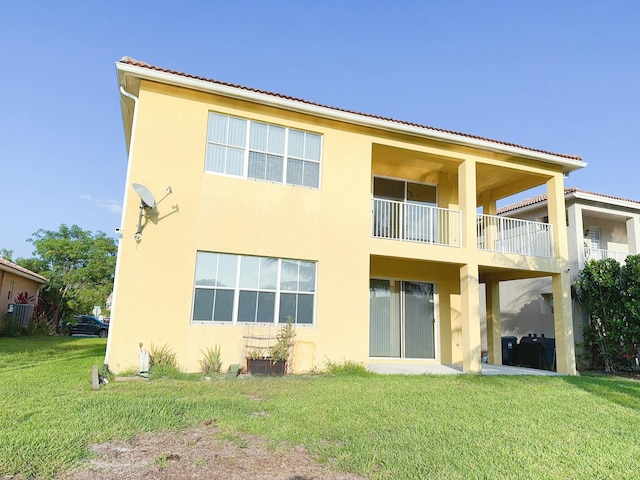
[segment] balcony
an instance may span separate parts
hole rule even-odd
[[[550,258],[554,258],[552,225],[546,223],[536,222],[491,215],[477,214],[477,227],[478,249],[498,252]]]
[[[631,254],[627,252],[622,252],[603,249],[593,248],[586,246],[585,245],[584,254],[585,261],[594,260],[602,260],[610,258],[615,260],[622,265],[626,262],[626,257]]]
[[[461,212],[457,210],[446,209],[432,206],[373,198],[372,233],[373,237],[456,247],[461,247]]]

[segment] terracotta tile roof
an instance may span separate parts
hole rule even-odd
[[[119,61],[122,63],[145,68],[155,71],[177,75],[184,77],[248,91],[280,98],[319,107],[326,108],[342,112],[394,123],[433,131],[492,143],[525,150],[575,160],[582,160],[581,156],[550,152],[544,150],[527,147],[512,143],[488,138],[424,125],[366,113],[357,112],[341,108],[325,105],[302,99],[281,94],[216,80],[154,66],[142,61],[126,56]]]
[[[506,213],[543,202],[547,201],[547,194],[541,194],[503,207],[497,210],[498,215]],[[583,190],[573,187],[569,188],[564,188],[565,196],[574,193],[579,193],[596,196],[605,199],[622,201],[637,204],[640,206],[640,201],[632,200],[620,197],[597,193]]]
[[[35,280],[41,283],[46,283],[48,280],[44,277],[32,271],[27,269],[7,260],[0,256],[0,270],[9,271],[17,274],[22,276],[26,276]]]

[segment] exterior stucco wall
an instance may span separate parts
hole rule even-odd
[[[204,251],[317,261],[317,279],[314,326],[297,326],[292,369],[299,372],[322,368],[327,360],[369,362],[369,278],[376,277],[436,283],[439,339],[437,363],[462,363],[464,357],[463,328],[480,328],[480,317],[472,307],[478,303],[461,300],[461,275],[464,268],[466,286],[477,285],[478,267],[560,272],[565,259],[536,259],[478,251],[475,235],[476,194],[467,190],[476,182],[476,163],[487,172],[486,192],[490,191],[493,174],[512,168],[514,183],[528,185],[533,177],[562,186],[562,171],[531,161],[519,163],[514,158],[376,130],[200,92],[142,81],[129,168],[129,192],[124,208],[115,301],[111,317],[109,367],[114,373],[136,367],[140,342],[146,347],[167,345],[176,352],[179,365],[187,371],[197,371],[202,350],[220,344],[224,365],[244,363],[248,333],[270,331],[267,326],[217,325],[191,325],[196,251]],[[321,188],[313,189],[204,173],[208,113],[212,111],[322,134]],[[437,184],[439,206],[465,210],[468,233],[461,248],[371,238],[372,175],[383,175]],[[131,182],[143,183],[160,199],[169,184],[174,192],[159,205],[157,218],[146,224],[141,242],[135,240],[139,201],[131,189]],[[460,186],[459,170],[464,173],[466,183]]]
[[[33,296],[36,300],[40,284],[40,283],[23,277],[10,272],[0,271],[0,320],[4,317],[7,312],[9,303],[15,303],[14,301],[18,294],[26,291],[29,296]]]

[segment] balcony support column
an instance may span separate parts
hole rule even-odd
[[[554,303],[554,323],[556,343],[556,351],[557,369],[558,373],[569,375],[577,375],[575,356],[575,351],[573,325],[572,306],[570,290],[570,279],[568,271],[561,273],[552,275],[553,305]]]
[[[468,264],[460,268],[461,315],[462,352],[463,360],[463,373],[481,373],[481,341],[479,287],[479,273],[477,264]]]
[[[547,186],[548,210],[549,221],[553,226],[554,248],[554,254],[555,258],[563,263],[568,263],[568,245],[565,210],[564,184],[562,174],[556,174],[547,181],[546,186]],[[565,264],[562,268],[566,268]]]
[[[629,250],[629,253],[635,255],[640,253],[640,217],[635,216],[628,219],[626,223],[627,234]]]
[[[584,236],[583,215],[583,211],[580,205],[573,204],[567,208],[568,220],[567,232],[569,245],[569,252],[575,251],[575,255],[570,255],[569,259],[576,259],[572,261],[570,267],[572,272],[572,276],[577,275],[584,266],[585,258]]]
[[[500,301],[499,282],[491,276],[488,276],[485,284],[486,290],[486,312],[487,334],[487,340],[489,363],[496,365],[502,365],[502,359],[501,325],[500,306]]]
[[[478,249],[477,230],[477,222],[476,163],[474,159],[467,159],[458,166],[458,189],[460,209],[462,213],[462,247],[468,250],[471,258],[470,262],[460,267],[461,327],[463,367],[463,373],[481,373],[481,335],[479,310],[480,306],[479,291],[479,276],[478,263],[474,256]]]
[[[476,164],[475,160],[467,159],[458,168],[458,186],[460,210],[462,211],[462,247],[468,249],[477,249],[477,223],[476,210],[477,206],[476,183]]]
[[[554,313],[554,323],[556,346],[557,372],[569,375],[576,375],[575,351],[573,325],[573,317],[571,295],[570,268],[568,258],[568,240],[565,213],[565,203],[563,179],[562,174],[556,174],[547,181],[548,213],[550,222],[553,226],[555,258],[560,272],[552,275],[552,282]]]

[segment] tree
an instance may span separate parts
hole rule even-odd
[[[117,247],[114,239],[99,231],[95,234],[76,225],[68,226],[63,223],[57,231],[39,229],[28,241],[34,244],[33,258],[16,260],[18,264],[44,276],[48,281],[39,300],[49,306],[46,308],[48,320],[56,326],[59,319],[72,314],[89,313],[94,305],[103,305],[113,288]]]
[[[1,257],[11,262],[12,261],[13,251],[14,250],[9,250],[4,248],[0,248],[0,257]]]

